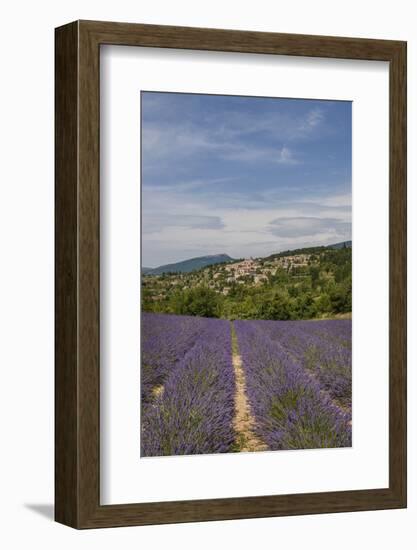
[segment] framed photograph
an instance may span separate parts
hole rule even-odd
[[[77,528],[91,528],[384,509],[406,507],[406,42],[85,21],[76,21],[56,30],[56,521]]]

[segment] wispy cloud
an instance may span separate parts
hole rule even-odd
[[[249,162],[259,161],[291,165],[300,163],[301,159],[296,158],[295,152],[286,145],[268,146],[262,146],[238,140],[233,141],[225,140],[224,136],[220,136],[214,131],[210,132],[205,129],[185,127],[175,128],[162,124],[160,125],[145,125],[142,130],[142,146],[143,164],[145,169],[154,168],[160,168],[162,163],[188,159],[198,156],[204,156],[210,158],[218,158],[219,160]]]
[[[274,236],[287,238],[292,237],[313,237],[316,235],[326,233],[332,233],[336,236],[345,236],[351,233],[351,224],[334,218],[295,217],[280,217],[269,222],[269,230]]]
[[[194,256],[225,252],[234,257],[261,256],[285,249],[333,242],[350,238],[351,231],[350,134],[351,115],[350,104],[303,100],[281,100],[151,93],[142,96],[142,249],[144,265],[154,266]]]
[[[326,244],[351,238],[351,210],[343,206],[324,206],[316,203],[271,201],[259,203],[257,208],[249,208],[250,196],[235,194],[204,194],[196,196],[193,192],[176,193],[174,189],[147,190],[143,198],[146,206],[143,210],[144,251],[147,265],[157,265],[170,261],[176,261],[190,254],[200,255],[226,252],[233,257],[262,256],[281,250],[301,246],[308,246],[318,244]],[[329,196],[324,198],[324,202],[335,202],[336,197]],[[195,212],[214,212],[215,215],[203,214],[196,216]]]
[[[162,216],[158,214],[151,216],[150,220],[147,220],[148,216],[145,217],[145,222],[143,229],[143,233],[151,233],[158,232],[162,229],[183,228],[187,230],[190,229],[218,230],[225,227],[222,219],[218,216],[193,215],[185,214],[178,214],[176,215],[164,213]]]
[[[290,165],[299,164],[301,160],[296,158],[292,147],[290,148],[286,142],[296,143],[312,137],[314,133],[323,127],[325,118],[323,109],[316,107],[296,116],[283,112],[274,112],[250,113],[237,110],[211,113],[202,117],[198,121],[187,118],[180,121],[170,116],[151,118],[149,114],[158,113],[158,108],[165,112],[170,94],[149,94],[143,104],[143,108],[147,115],[142,124],[142,148],[145,167],[155,167],[165,160],[169,161],[200,155],[217,156],[225,160],[249,162],[261,160],[267,162],[286,164]],[[260,133],[265,138],[275,142],[275,146],[258,143]]]
[[[152,180],[147,180],[142,183],[143,187],[150,189],[155,192],[164,192],[175,187],[175,193],[187,193],[201,189],[212,189],[217,186],[223,184],[232,182],[237,178],[229,177],[224,177],[222,178],[206,178],[187,180],[183,180],[167,183],[166,180],[161,182],[156,183]]]
[[[279,152],[277,162],[281,164],[299,164],[299,161],[295,158],[293,152],[288,148],[289,147],[283,146]]]

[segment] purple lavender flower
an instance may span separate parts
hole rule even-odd
[[[230,322],[222,320],[194,318],[199,329],[199,335],[195,342],[180,360],[172,366],[165,379],[163,392],[152,402],[142,407],[142,425],[141,452],[142,456],[181,455],[219,453],[231,451],[235,436],[232,424],[234,412],[234,393],[235,385],[232,363]]]
[[[301,449],[331,447],[344,447],[351,446],[351,436],[350,415],[345,413],[325,395],[319,383],[309,376],[303,367],[278,340],[268,336],[267,323],[282,323],[286,326],[287,322],[238,321],[234,322],[246,377],[247,393],[251,408],[256,420],[256,432],[273,450],[284,449]],[[291,340],[290,335],[286,333],[287,341]]]
[[[246,382],[246,390],[258,437],[266,443],[271,450],[351,446],[351,321],[234,321]],[[142,401],[141,456],[221,453],[233,451],[236,435],[233,428],[235,383],[232,361],[231,336],[231,323],[225,320],[160,314],[144,313],[142,317],[142,353],[141,386]],[[158,387],[163,391],[155,392]]]

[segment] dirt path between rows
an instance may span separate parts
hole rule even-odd
[[[164,386],[162,385],[156,385],[152,390],[152,395],[154,399],[155,399],[161,395],[163,395],[162,394],[164,390]]]
[[[232,324],[232,350],[233,354],[232,358],[236,384],[235,393],[235,415],[233,424],[236,434],[236,450],[243,452],[263,451],[268,450],[268,446],[255,434],[254,430],[255,420],[251,413],[250,406],[247,398],[246,389],[246,383],[244,371],[242,365],[242,360],[238,352],[237,338]]]

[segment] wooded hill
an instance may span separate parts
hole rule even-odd
[[[262,258],[234,264],[217,264],[189,273],[164,274],[157,276],[142,275],[142,310],[148,311],[233,319],[268,319],[279,320],[323,318],[351,312],[352,304],[352,251],[350,243],[342,243],[342,246],[320,247],[288,251]]]

